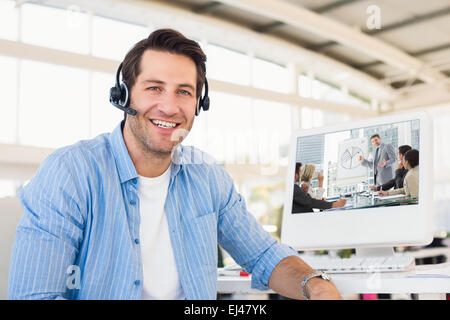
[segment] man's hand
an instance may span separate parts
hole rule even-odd
[[[388,196],[388,192],[386,191],[379,191],[378,195],[381,196]]]
[[[403,165],[402,161],[399,161],[397,169],[403,169]]]
[[[365,160],[363,156],[361,154],[359,157],[359,161],[362,162]]]
[[[386,160],[384,160],[380,162],[377,164],[381,167],[385,167],[386,165]]]
[[[306,193],[308,193],[309,187],[310,186],[304,183],[300,185],[301,189]]]
[[[346,203],[346,199],[340,199],[332,203],[332,208],[336,208],[343,207]]]

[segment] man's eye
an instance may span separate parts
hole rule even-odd
[[[184,90],[179,90],[179,93],[183,95],[190,95],[192,94],[188,91]]]
[[[158,87],[150,87],[148,88],[147,89],[147,90],[154,91],[160,91],[160,88]]]

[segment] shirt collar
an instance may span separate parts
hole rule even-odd
[[[124,121],[121,121],[120,123],[114,130],[110,135],[110,142],[115,160],[118,170],[120,180],[121,184],[127,181],[138,177],[138,175],[128,151],[124,141],[123,134],[122,130],[123,130]]]
[[[132,179],[138,178],[138,174],[136,170],[124,141],[123,134],[123,127],[125,123],[123,119],[118,126],[114,130],[110,135],[110,142],[115,160],[118,170],[120,182],[123,183]],[[181,167],[181,164],[175,163],[172,159],[171,168],[171,178],[173,178],[179,171]],[[181,145],[177,146],[177,151],[181,153],[183,149]]]

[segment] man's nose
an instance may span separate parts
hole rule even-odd
[[[176,96],[175,94],[169,93],[165,95],[164,95],[163,99],[161,99],[158,109],[163,113],[169,116],[171,116],[177,113],[179,109],[178,100],[177,102]]]

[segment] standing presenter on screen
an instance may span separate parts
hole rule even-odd
[[[375,154],[372,161],[366,159],[362,156],[358,157],[362,165],[368,167],[372,168],[374,173],[374,185],[379,186],[384,184],[388,182],[394,178],[394,168],[397,158],[395,148],[391,144],[387,144],[383,143],[379,135],[375,134],[370,137],[370,141],[375,149]]]
[[[200,110],[208,110],[209,102],[206,75],[206,58],[198,43],[171,29],[160,29],[136,44],[127,54],[116,75],[116,84],[110,91],[111,104],[125,111],[126,118],[112,132],[59,149],[46,159],[19,197],[24,211],[18,226],[11,258],[8,295],[9,299],[216,299],[218,243],[252,276],[252,288],[273,290],[284,296],[297,299],[341,299],[340,294],[326,275],[317,273],[297,256],[297,252],[273,239],[246,209],[244,200],[234,187],[233,182],[222,166],[212,161],[209,156],[195,148],[182,146],[180,142],[190,130]],[[122,82],[118,79],[122,70]]]

